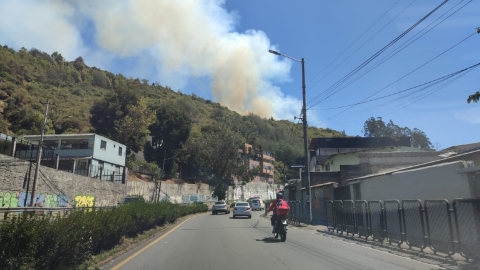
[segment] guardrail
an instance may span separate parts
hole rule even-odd
[[[458,252],[467,259],[480,259],[480,199],[455,199],[452,204],[445,200],[425,200],[423,204],[421,200],[351,201],[328,201],[325,205],[326,209],[327,227],[330,232],[345,233],[349,235],[357,235],[366,239],[381,242],[387,241],[391,244],[399,245],[406,243],[410,248],[415,247],[420,248],[422,252],[427,246],[435,253],[440,252],[450,256]]]
[[[107,207],[58,207],[54,208],[38,207],[24,207],[4,208],[0,208],[0,217],[3,218],[1,221],[6,220],[10,216],[15,214],[16,215],[23,213],[40,214],[47,214],[52,216],[56,214],[57,215],[63,214],[64,216],[69,214],[70,212],[75,211],[85,210],[89,211],[98,210],[110,210],[116,208],[116,206],[109,206]]]

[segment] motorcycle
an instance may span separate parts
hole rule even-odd
[[[275,237],[276,239],[280,236],[281,243],[286,241],[286,236],[288,228],[287,229],[288,224],[287,223],[287,219],[277,219],[275,226],[274,238]]]

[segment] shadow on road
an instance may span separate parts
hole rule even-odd
[[[236,218],[231,217],[228,219],[250,219],[247,217],[234,217]]]
[[[263,241],[265,243],[279,243],[282,241],[279,239],[277,239],[273,237],[266,237],[262,239],[256,239],[256,241]]]

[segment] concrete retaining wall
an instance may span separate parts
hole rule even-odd
[[[41,166],[37,182],[37,194],[34,203],[40,207],[104,206],[115,206],[125,197],[129,195],[142,195],[146,201],[152,201],[156,183],[139,181],[129,181],[125,184],[86,177]],[[28,175],[30,168],[30,163],[24,160],[0,155],[0,207],[22,207],[30,204],[30,195],[32,184],[30,183],[29,195],[26,192]],[[213,189],[208,184],[178,184],[162,182],[160,200],[168,200],[175,203],[190,203],[196,201],[213,201],[217,200],[212,195]],[[249,197],[258,196],[262,198],[274,198],[278,188],[283,189],[283,186],[252,182],[245,185],[229,189],[227,199],[232,200],[248,199]],[[33,165],[30,172],[32,182],[34,177],[35,165]]]

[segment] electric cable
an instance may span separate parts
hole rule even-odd
[[[318,95],[309,101],[308,103],[311,103],[319,99],[322,95],[327,94],[327,95],[332,92],[338,87],[351,77],[362,69],[366,66],[385,51],[397,42],[416,27],[440,8],[450,0],[445,0],[439,5],[405,31],[381,49],[376,53],[366,60],[361,64],[334,84]],[[320,102],[326,99],[321,100]]]

